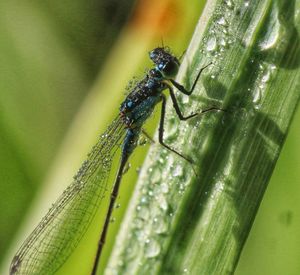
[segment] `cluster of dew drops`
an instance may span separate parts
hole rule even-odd
[[[127,246],[126,251],[123,252],[126,258],[128,263],[131,261],[135,262],[138,255],[142,255],[138,252],[143,250],[143,256],[147,259],[155,259],[161,254],[164,237],[168,234],[176,209],[176,202],[178,202],[178,196],[182,196],[186,189],[187,185],[182,184],[182,177],[185,177],[185,172],[180,163],[174,164],[174,159],[177,157],[168,156],[168,160],[161,158],[160,162],[167,161],[170,163],[170,169],[165,169],[171,172],[169,176],[177,179],[172,187],[168,183],[164,183],[161,179],[161,175],[165,172],[154,169],[149,169],[148,173],[151,179],[151,184],[145,184],[140,187],[139,192],[141,196],[136,206],[135,216],[131,226],[133,230],[129,230],[132,232],[130,236],[128,236],[127,241],[131,244]],[[170,192],[170,188],[176,188],[177,192],[172,196],[173,192]],[[122,268],[123,263],[119,263],[119,268]],[[145,271],[148,266],[144,266]],[[140,261],[144,261],[141,258]]]

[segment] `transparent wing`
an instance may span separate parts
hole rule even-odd
[[[45,274],[49,275],[54,273],[66,260],[76,247],[86,231],[102,201],[107,188],[108,180],[113,157],[124,134],[124,127],[120,118],[116,118],[112,123],[107,130],[99,139],[97,143],[89,154],[87,159],[79,170],[70,186],[65,190],[31,234],[25,241],[13,259],[10,269],[10,274],[25,274],[23,275]]]

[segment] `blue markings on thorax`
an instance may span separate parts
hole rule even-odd
[[[138,88],[130,93],[121,105],[120,110],[121,115],[123,118],[123,120],[127,127],[126,134],[123,144],[122,149],[122,157],[125,158],[129,157],[129,156],[135,148],[142,126],[152,113],[155,106],[160,100],[160,96],[161,92],[164,88],[160,81],[158,81],[154,78],[148,75],[147,76],[148,78],[146,82],[145,79],[140,82],[143,85],[137,85]]]
[[[133,107],[134,103],[130,100],[127,102],[126,103],[126,107],[130,109]]]
[[[149,96],[149,97],[140,102],[131,112],[130,115],[131,120],[132,118],[133,123],[133,127],[141,127],[149,116],[151,115],[155,106],[159,101],[159,96]]]
[[[126,119],[131,121],[131,124],[126,131],[126,135],[125,138],[122,148],[122,155],[125,156],[129,156],[135,148],[141,129],[142,125],[144,124],[146,120],[152,113],[155,106],[159,101],[160,99],[159,95],[155,96],[150,96],[142,101],[131,110],[130,112],[126,113]],[[127,104],[132,102],[128,101]]]
[[[151,115],[156,104],[160,101],[160,97],[161,93],[166,87],[162,80],[162,76],[160,72],[156,69],[151,69],[148,73],[146,77],[138,83],[134,90],[130,93],[121,105],[120,109],[120,113],[127,128],[126,133],[125,139],[123,143],[122,150],[122,155],[123,159],[129,157],[129,156],[135,148],[141,129],[147,118]]]

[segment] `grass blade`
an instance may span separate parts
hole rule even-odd
[[[299,39],[300,19],[298,14],[299,3],[295,1],[270,0],[245,2],[246,1],[210,1],[197,28],[177,80],[187,86],[192,83],[199,69],[210,62],[214,64],[202,77],[203,83],[191,98],[181,97],[186,113],[212,106],[221,106],[228,111],[223,113],[208,114],[189,123],[179,123],[175,114],[169,109],[169,119],[166,134],[168,143],[193,158],[197,166],[197,176],[195,176],[189,164],[156,146],[151,150],[143,168],[133,199],[107,270],[107,274],[114,272],[120,274],[218,274],[233,273],[282,147],[299,100],[300,85],[299,80]]]

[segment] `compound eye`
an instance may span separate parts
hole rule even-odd
[[[175,77],[178,72],[179,67],[177,63],[175,62],[170,62],[166,63],[164,66],[163,65],[161,69],[164,75],[168,77]],[[160,65],[162,65],[161,63]]]

